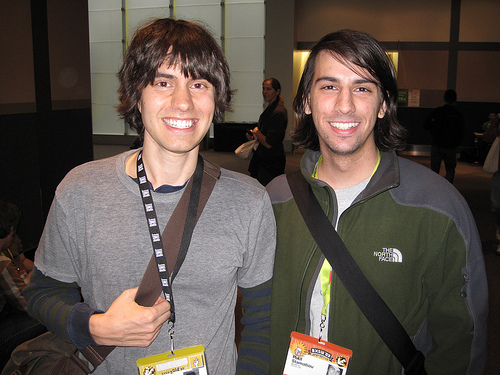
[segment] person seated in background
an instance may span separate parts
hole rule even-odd
[[[21,216],[19,209],[13,204],[9,202],[0,201],[0,370],[4,367],[8,360],[13,349],[22,343],[35,337],[46,331],[45,327],[26,313],[27,302],[21,291],[29,282],[29,276],[33,266],[33,262],[25,258],[19,251],[23,247],[16,233],[18,224]]]
[[[27,284],[32,271],[34,267],[34,263],[32,259],[26,258],[25,254],[25,250],[23,246],[22,242],[16,232],[9,248],[5,251],[5,255],[8,256],[19,271],[25,282]]]
[[[482,124],[481,128],[481,132],[487,131],[486,130],[489,126],[492,120],[495,119],[496,115],[494,112],[491,112],[487,121]]]

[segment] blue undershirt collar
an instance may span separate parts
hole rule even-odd
[[[162,185],[157,188],[158,189],[153,189],[153,188],[152,184],[148,181],[149,186],[150,190],[155,192],[156,193],[170,193],[175,192],[181,190],[185,187],[189,180],[188,180],[181,186]],[[137,183],[139,183],[138,178],[134,178],[130,177]]]

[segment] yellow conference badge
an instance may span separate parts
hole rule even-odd
[[[296,332],[292,332],[288,353],[283,374],[288,375],[346,375],[349,362],[352,356],[352,350],[341,347],[325,341],[320,341],[316,338]]]
[[[208,375],[205,358],[204,349],[203,345],[200,345],[178,350],[174,352],[164,353],[147,357],[141,358],[136,361],[139,371],[139,375],[165,375],[170,374],[181,375]]]

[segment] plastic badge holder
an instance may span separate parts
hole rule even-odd
[[[283,375],[346,375],[349,362],[352,356],[352,350],[341,347],[325,341],[320,341],[316,338],[292,331],[289,349]]]
[[[173,353],[164,353],[142,358],[136,361],[139,371],[139,375],[208,375],[205,358],[203,345],[200,345],[178,350]]]

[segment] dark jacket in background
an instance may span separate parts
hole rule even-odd
[[[454,105],[450,104],[446,104],[433,110],[426,119],[424,126],[424,128],[430,131],[432,138],[432,145],[441,148],[453,149],[458,147],[462,140],[464,132],[464,121],[462,113],[456,109]]]
[[[276,176],[283,174],[286,162],[283,142],[285,135],[288,120],[287,115],[287,111],[280,96],[278,96],[276,100],[267,107],[259,117],[258,128],[266,138],[266,142],[271,146],[270,150],[260,143],[258,147],[255,151],[249,166],[249,171],[252,175],[257,173],[259,167],[264,167]]]

